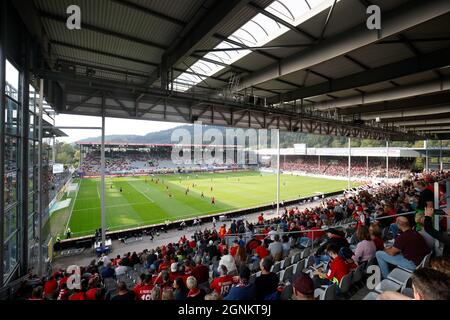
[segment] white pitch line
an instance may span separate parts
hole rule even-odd
[[[155,202],[149,197],[149,196],[145,194],[141,191],[135,187],[135,186],[130,183],[127,183],[134,188],[134,189],[140,193],[149,200],[153,203]]]
[[[115,205],[105,206],[105,208],[114,208],[123,207],[127,207],[135,205],[141,205],[148,204],[148,202],[138,202],[136,203],[131,203],[119,205]],[[79,209],[75,210],[76,212],[81,211],[85,211],[99,209],[102,207],[92,207],[94,208]]]

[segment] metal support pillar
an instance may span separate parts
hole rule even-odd
[[[101,227],[102,245],[103,249],[106,245],[106,223],[105,200],[105,122],[104,107],[102,113],[102,123],[101,146],[101,168],[100,166],[101,174]],[[102,108],[104,105],[105,99],[102,95]]]
[[[450,211],[450,180],[447,180],[446,183],[446,208],[448,214]],[[450,230],[450,218],[447,218],[447,230]]]
[[[386,179],[388,183],[389,181],[389,141],[386,141]]]
[[[442,171],[443,171],[443,149],[442,151],[443,146],[443,142],[444,141],[440,140],[440,144],[439,161],[439,170]]]
[[[429,164],[428,147],[428,140],[426,140],[424,141],[425,153],[425,169],[428,173],[429,168]]]
[[[28,223],[29,208],[28,207],[29,181],[29,128],[29,95],[30,97],[29,86],[30,82],[29,75],[29,44],[26,40],[23,49],[23,60],[22,69],[20,73],[20,94],[21,114],[20,119],[21,123],[20,146],[20,167],[21,179],[20,197],[19,201],[21,210],[20,211],[21,221],[20,228],[21,235],[19,241],[21,249],[20,252],[20,275],[22,276],[28,273],[28,248],[29,244],[28,233],[29,228]]]
[[[42,203],[42,192],[43,188],[42,181],[42,162],[43,124],[43,111],[44,89],[44,80],[40,78],[39,101],[38,107],[39,111],[38,130],[39,135],[38,144],[38,187],[37,198],[38,230],[38,265],[37,272],[39,276],[43,276],[43,253],[42,249],[43,245],[43,233],[42,216],[43,212]]]
[[[321,158],[319,154],[318,159],[318,170],[320,174],[321,168]]]
[[[279,215],[280,207],[280,131],[281,130],[277,129],[277,205],[276,210],[277,215]]]
[[[349,136],[348,141],[348,189],[351,189],[351,139]]]
[[[369,177],[369,158],[370,157],[366,156],[366,177]]]

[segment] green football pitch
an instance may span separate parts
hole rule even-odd
[[[227,173],[212,173],[135,177],[107,178],[105,184],[106,224],[110,231],[126,229],[178,220],[188,219],[201,216],[270,204],[276,200],[276,174],[262,174],[258,172],[229,172]],[[66,213],[56,213],[52,218],[53,222],[52,230],[63,231],[68,222],[74,237],[93,234],[101,225],[100,210],[100,179],[80,179],[79,184],[79,190],[73,203]],[[302,197],[342,190],[347,187],[347,181],[299,176],[281,175],[280,198],[284,201],[296,199]],[[211,197],[215,197],[215,206],[211,202]]]

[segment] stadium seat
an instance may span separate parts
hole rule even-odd
[[[280,298],[280,300],[290,300],[292,296],[293,292],[293,288],[291,284],[287,284],[289,285],[286,285],[281,293]]]
[[[359,265],[354,272],[352,279],[352,284],[354,285],[358,285],[361,280],[362,280],[364,275],[364,270],[366,269],[366,265],[367,264],[363,263]]]
[[[276,273],[278,273],[281,269],[281,262],[277,261],[278,262],[275,262],[271,269],[271,272]]]
[[[419,268],[428,267],[430,265],[431,255],[432,257],[432,252],[430,252],[430,253],[426,255],[418,266],[417,268]]]
[[[334,300],[335,298],[336,285],[334,284],[327,286],[322,286],[324,287],[315,289],[314,294],[315,297],[320,299],[321,300]]]
[[[398,292],[401,290],[402,286],[402,285],[396,282],[389,279],[384,279],[375,287],[375,291],[378,291],[376,292],[381,293],[387,291],[393,291]]]
[[[352,284],[352,280],[353,272],[351,272],[343,277],[342,278],[340,284],[339,283],[340,293],[345,296],[346,296],[350,290]]]
[[[313,266],[315,262],[314,257],[315,256],[311,255],[305,260],[305,264],[304,268],[307,269],[312,266]]]
[[[365,300],[377,300],[377,299],[379,295],[378,293],[374,292],[370,292],[362,299]]]
[[[283,269],[285,269],[291,265],[291,258],[288,257],[283,260],[281,262],[280,268]]]
[[[299,253],[301,252],[297,253],[291,257],[291,265],[296,264],[299,260],[300,262],[301,257],[301,253]]]
[[[303,259],[309,256],[310,254],[310,248],[308,247],[309,248],[305,248],[301,253],[301,254],[300,258]]]
[[[292,265],[285,269],[283,274],[283,278],[281,279],[283,283],[291,282],[293,275],[294,266]]]
[[[400,292],[406,296],[411,297],[409,298],[414,298],[414,293],[412,288],[405,288]]]
[[[412,273],[403,269],[399,268],[395,268],[395,269],[391,271],[388,275],[387,279],[391,280],[401,285],[403,286],[401,287],[406,287],[407,284],[412,275]]]
[[[281,271],[277,273],[277,277],[278,277],[280,283],[282,283],[283,278],[284,276],[285,270],[281,270]]]

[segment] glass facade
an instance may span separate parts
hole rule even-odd
[[[18,249],[20,218],[21,217],[20,206],[20,187],[19,183],[20,169],[20,141],[19,122],[20,124],[19,111],[20,107],[18,90],[19,86],[19,71],[7,61],[6,64],[6,76],[4,121],[5,135],[2,142],[5,148],[4,159],[4,178],[3,176],[4,189],[3,202],[4,200],[3,227],[4,232],[3,243],[3,264],[4,280],[7,278],[19,263],[19,253]]]
[[[37,152],[38,140],[36,127],[36,94],[33,87],[29,85],[29,106],[22,106],[22,94],[19,83],[19,70],[6,60],[5,106],[4,111],[4,136],[0,138],[5,148],[3,153],[4,173],[3,179],[4,189],[2,197],[4,206],[3,219],[3,282],[7,281],[19,265],[23,256],[28,256],[28,267],[35,268],[37,260],[36,240],[37,236],[37,181]],[[23,156],[28,156],[28,168],[22,166],[22,151],[28,141],[28,147]],[[23,126],[24,120],[22,116],[27,117],[27,113],[29,122],[29,133]],[[28,248],[23,246],[23,241],[28,236]],[[23,230],[25,218],[27,220],[28,230]],[[27,171],[29,179],[25,179]],[[23,111],[23,107],[28,108]]]

